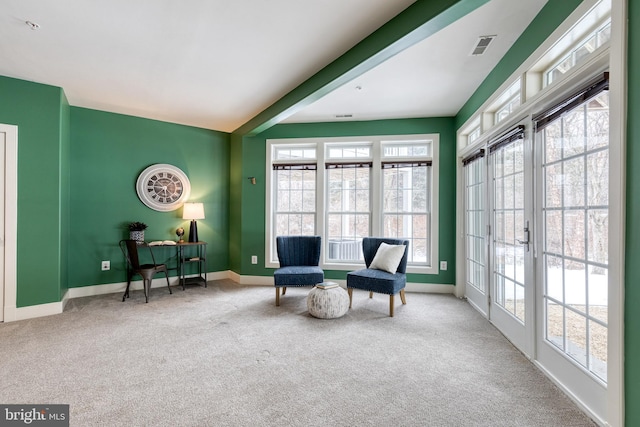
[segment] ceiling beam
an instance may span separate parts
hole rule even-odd
[[[490,0],[418,0],[334,61],[233,132],[245,136],[251,136],[260,133],[292,115],[341,86],[379,65],[388,59],[439,31],[489,1]]]

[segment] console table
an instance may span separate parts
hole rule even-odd
[[[197,241],[199,242],[184,242],[176,244],[177,250],[177,267],[179,284],[181,284],[184,291],[186,284],[202,284],[207,288],[207,277],[206,252],[207,242]],[[196,263],[197,264],[198,274],[194,277],[186,277],[185,272],[185,266]]]

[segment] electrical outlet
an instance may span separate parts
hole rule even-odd
[[[102,271],[106,271],[110,270],[110,261],[108,260],[104,261],[102,261],[101,265],[101,269]]]
[[[440,270],[445,271],[447,270],[447,261],[440,261]]]
[[[257,264],[258,262],[258,257],[256,255],[252,255],[254,256],[251,256],[251,263],[253,264]]]

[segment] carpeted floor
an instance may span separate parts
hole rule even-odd
[[[163,288],[153,288],[147,305],[141,290],[133,292],[123,304],[120,293],[70,300],[63,315],[0,324],[0,403],[70,403],[71,426],[508,426],[591,426],[595,425],[509,342],[465,302],[448,295],[408,293],[406,307],[397,302],[395,318],[388,318],[388,297],[354,291],[354,307],[341,319],[321,320],[309,316],[305,304],[309,288],[289,288],[279,307],[274,307],[275,292],[272,287],[240,286],[226,280],[210,283],[208,287],[175,288],[172,296]]]

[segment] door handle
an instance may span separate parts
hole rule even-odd
[[[520,244],[525,246],[525,250],[528,252],[529,250],[530,238],[529,221],[526,221],[524,229],[524,234],[525,238],[524,240],[516,239],[516,241]]]

